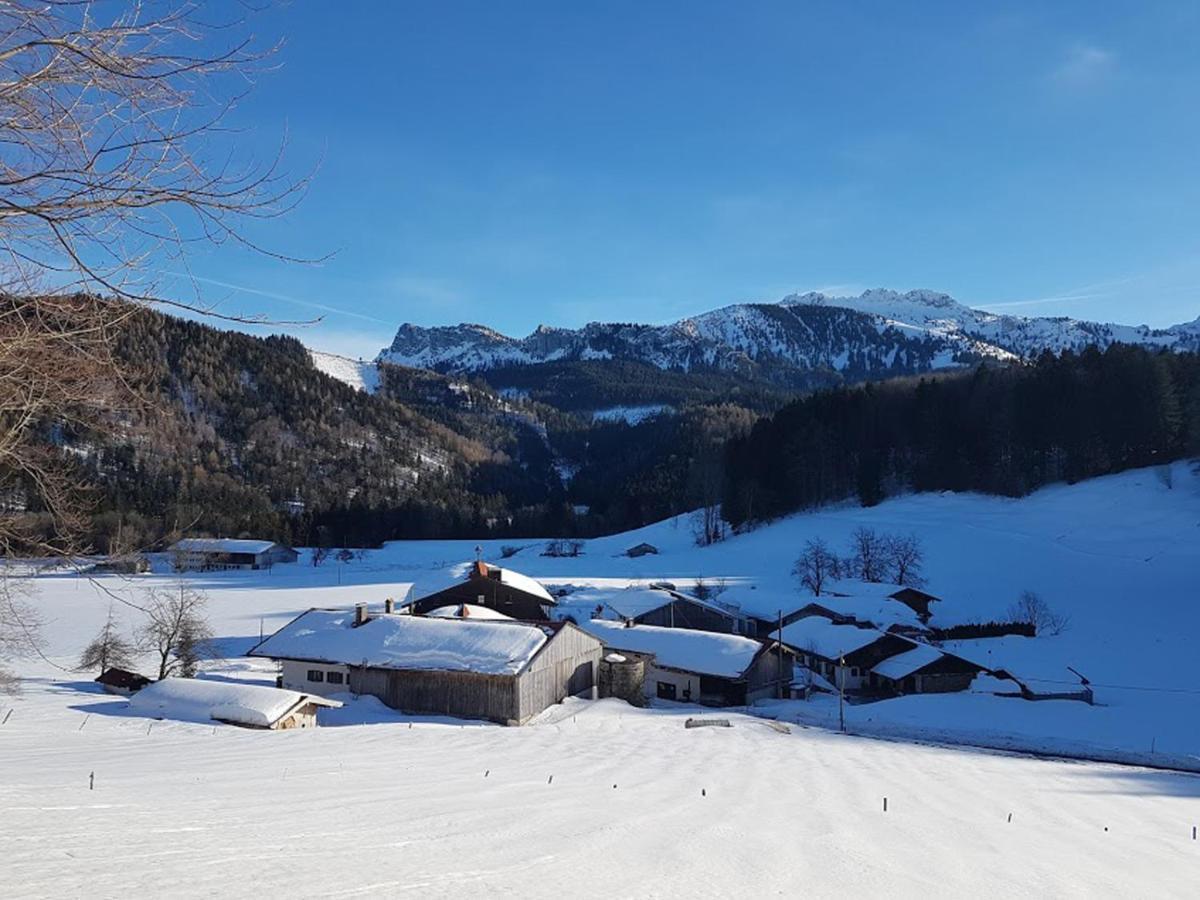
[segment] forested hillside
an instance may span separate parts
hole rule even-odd
[[[1092,347],[1080,353],[1045,354],[1031,365],[981,366],[970,372],[814,393],[759,421],[747,435],[730,441],[725,457],[724,514],[735,526],[854,496],[868,506],[901,491],[970,490],[1018,497],[1052,481],[1075,481],[1200,454],[1200,357],[1193,353],[1172,353],[1116,344],[1101,352]]]
[[[371,546],[387,539],[492,535],[591,534],[640,524],[709,501],[719,488],[719,459],[725,438],[750,426],[755,416],[734,403],[711,408],[693,403],[694,394],[678,394],[679,411],[638,425],[598,421],[532,399],[504,397],[483,381],[385,365],[375,394],[359,391],[315,369],[303,344],[288,337],[259,338],[140,310],[122,327],[116,348],[134,397],[113,410],[108,428],[92,429],[47,422],[47,442],[60,448],[90,489],[91,546],[98,550],[154,546],[180,532],[269,537],[304,544]],[[30,519],[40,515],[36,500],[29,505]]]

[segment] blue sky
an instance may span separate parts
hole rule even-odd
[[[315,347],[372,356],[403,320],[427,325],[477,321],[520,335],[541,323],[574,326],[593,320],[663,322],[732,302],[776,299],[792,291],[932,288],[998,311],[1167,325],[1200,313],[1200,3],[1010,3],[379,3],[289,3],[255,18],[262,37],[287,39],[276,70],[265,74],[236,113],[238,154],[266,156],[286,131],[288,164],[298,172],[320,163],[309,196],[289,218],[256,224],[250,236],[297,256],[335,255],[320,266],[285,265],[228,247],[195,255],[192,268],[222,310],[289,319],[325,316],[301,336]]]

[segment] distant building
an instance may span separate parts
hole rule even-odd
[[[658,548],[651,544],[643,542],[630,547],[625,552],[626,557],[636,558],[648,555],[655,555],[659,553]]]
[[[176,570],[264,569],[278,563],[295,563],[299,557],[297,551],[290,547],[272,541],[222,538],[184,538],[169,548]]]
[[[718,633],[752,635],[756,633],[755,623],[735,606],[698,598],[673,589],[651,588],[630,588],[623,590],[597,593],[598,602],[619,618],[639,624],[707,631]]]
[[[533,579],[518,572],[481,561],[476,561],[470,565],[465,575],[442,577],[415,585],[412,594],[402,606],[415,614],[422,615],[441,607],[465,604],[489,608],[512,618],[525,621],[548,621],[550,610],[558,603],[543,586]]]
[[[145,686],[130,699],[130,710],[139,714],[159,718],[199,722],[216,721],[248,728],[278,730],[316,727],[317,712],[320,707],[340,708],[340,702],[309,694],[255,684],[187,678],[167,678]]]
[[[99,684],[109,693],[128,696],[152,683],[151,679],[137,673],[115,667],[106,669],[94,681]]]
[[[252,649],[248,655],[276,659],[282,666],[282,687],[313,692],[371,694],[389,706],[404,712],[489,720],[519,726],[569,696],[592,697],[602,650],[601,642],[569,623],[525,622],[494,618],[394,614],[370,615],[362,603],[354,610],[309,610]]]
[[[793,655],[773,642],[764,643],[742,636],[687,629],[625,624],[599,619],[581,623],[580,627],[599,639],[609,651],[645,662],[645,697],[718,706],[738,706],[787,694],[793,679]]]

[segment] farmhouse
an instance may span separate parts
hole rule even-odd
[[[615,618],[636,624],[707,631],[718,633],[752,635],[756,633],[755,621],[740,612],[737,606],[718,603],[682,593],[672,588],[654,586],[649,588],[633,587],[620,590],[587,590],[569,594],[572,607],[591,607],[595,616],[601,618]]]
[[[317,709],[323,707],[340,707],[342,703],[317,696],[260,685],[185,678],[167,678],[145,686],[132,697],[129,703],[130,710],[142,715],[198,722],[216,721],[248,728],[276,730],[316,727],[317,723]]]
[[[785,693],[793,678],[793,656],[774,643],[766,643],[736,635],[644,625],[631,625],[594,618],[579,626],[600,640],[606,648],[626,657],[639,658],[645,662],[645,697],[698,703],[714,706],[741,706]]]
[[[169,548],[176,570],[266,569],[277,563],[292,563],[297,561],[298,553],[290,547],[270,541],[220,538],[184,538]]]
[[[817,615],[797,620],[783,627],[781,641],[796,652],[798,662],[837,687],[854,694],[934,693],[967,690],[973,678],[984,668],[936,648],[897,634],[851,624],[842,624]]]
[[[152,683],[150,679],[138,673],[113,667],[104,670],[95,680],[106,692],[116,694],[129,696]]]
[[[543,586],[533,579],[518,572],[477,560],[469,566],[465,576],[438,577],[427,582],[418,582],[403,606],[413,613],[421,615],[447,605],[466,604],[489,608],[516,619],[528,621],[547,621],[556,601]]]
[[[403,614],[368,615],[364,603],[353,610],[309,610],[255,647],[248,655],[280,661],[282,687],[313,692],[372,694],[391,707],[412,714],[433,714],[495,721],[512,725],[522,724],[567,696],[592,696],[602,643],[571,624]]]

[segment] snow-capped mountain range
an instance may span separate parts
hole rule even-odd
[[[592,323],[576,330],[540,326],[526,338],[512,338],[484,326],[472,324],[429,328],[402,324],[391,345],[380,353],[378,361],[445,372],[480,372],[500,367],[570,360],[628,359],[662,368],[685,371],[708,367],[734,371],[754,371],[777,380],[816,370],[832,370],[852,378],[876,377],[941,369],[985,359],[1005,360],[1035,356],[1045,350],[1081,349],[1094,343],[1102,348],[1117,342],[1181,350],[1200,349],[1200,319],[1165,329],[1090,322],[1067,318],[1024,317],[991,313],[961,304],[948,295],[920,289],[906,293],[874,288],[857,297],[833,297],[818,293],[791,295],[776,303],[741,303],[662,326]]]

